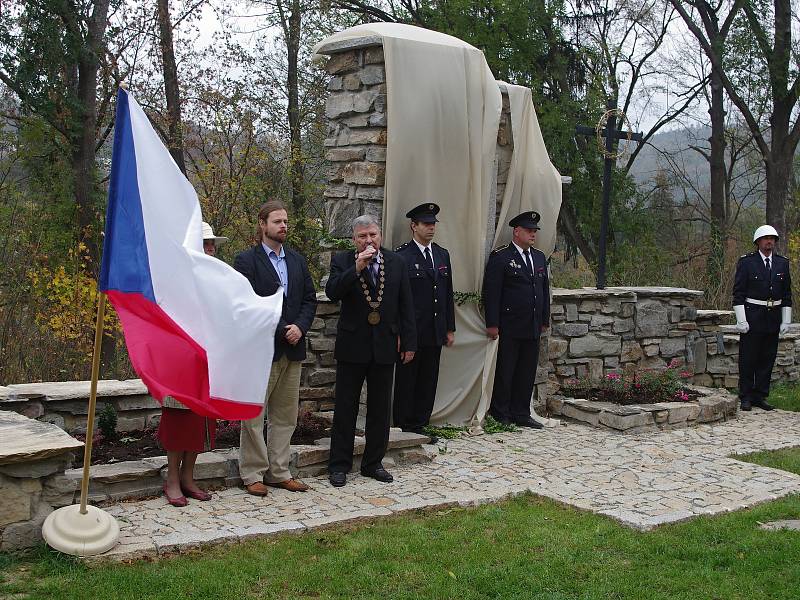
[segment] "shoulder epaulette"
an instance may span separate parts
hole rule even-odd
[[[773,252],[774,256],[787,260],[788,260],[785,256],[775,253],[774,254]]]
[[[494,254],[507,249],[508,247],[509,249],[510,244],[505,244],[507,245],[503,245],[496,248],[491,251],[491,254]]]
[[[402,244],[393,250],[396,252],[406,247],[411,243],[409,242],[405,242],[407,243]]]

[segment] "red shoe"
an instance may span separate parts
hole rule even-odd
[[[199,490],[195,492],[187,489],[181,486],[181,490],[185,496],[201,501],[207,501],[212,499],[212,494],[209,493],[202,490]]]
[[[167,491],[167,487],[164,483],[163,490],[164,494],[170,505],[177,507],[184,507],[188,505],[188,499],[184,496],[174,497],[170,497]]]

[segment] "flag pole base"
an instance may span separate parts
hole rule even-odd
[[[42,534],[47,544],[54,549],[69,555],[84,557],[96,555],[106,552],[116,544],[119,537],[119,526],[115,518],[101,509],[91,505],[86,505],[86,514],[81,514],[79,503],[57,509],[46,518],[42,528]]]

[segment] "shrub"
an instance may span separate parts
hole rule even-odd
[[[628,374],[613,372],[598,380],[586,378],[569,380],[561,387],[564,395],[624,405],[655,402],[688,401],[694,398],[696,394],[684,388],[687,381],[693,374],[679,370],[681,366],[679,360],[673,360],[665,370],[658,371],[652,370],[639,371]]]
[[[106,403],[100,411],[98,417],[98,427],[102,435],[105,440],[114,440],[118,438],[117,427],[117,415],[115,409],[110,403]]]

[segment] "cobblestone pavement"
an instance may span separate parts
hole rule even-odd
[[[350,474],[347,487],[332,488],[324,476],[306,480],[313,488],[303,495],[274,489],[266,499],[247,495],[242,489],[232,488],[216,493],[210,502],[193,501],[185,508],[169,507],[163,498],[119,503],[106,509],[120,521],[121,542],[105,556],[127,558],[171,552],[199,545],[238,540],[285,531],[301,531],[318,526],[386,515],[419,508],[458,504],[466,506],[496,501],[528,491],[572,506],[609,516],[624,524],[642,530],[704,514],[715,514],[739,509],[800,491],[800,476],[731,459],[729,455],[800,445],[800,413],[755,411],[728,423],[659,433],[628,436],[574,424],[535,431],[479,436],[449,441],[443,453],[428,445],[437,455],[433,462],[392,469],[396,481],[388,485]]]

